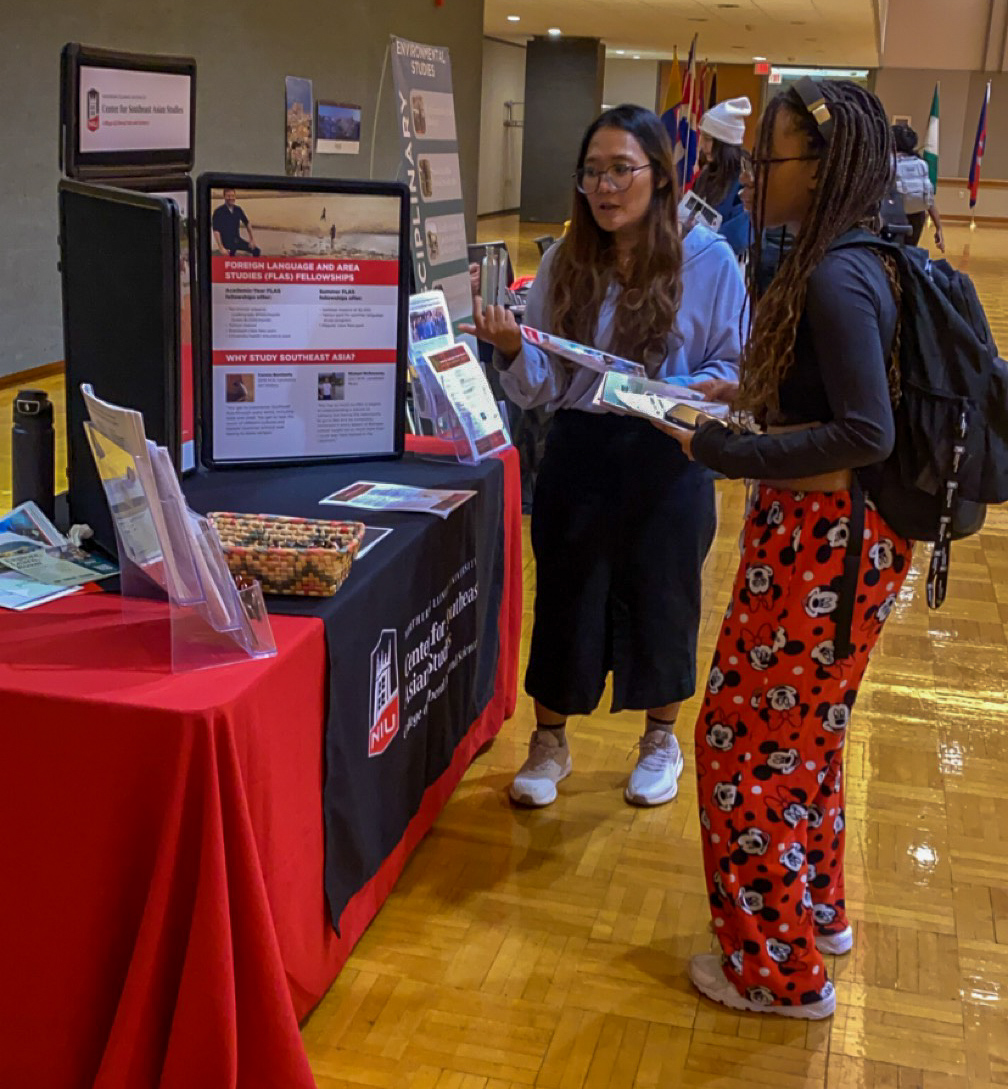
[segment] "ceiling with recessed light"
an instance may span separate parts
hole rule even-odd
[[[520,41],[558,29],[566,36],[600,37],[609,52],[648,60],[669,57],[676,46],[682,59],[694,34],[698,35],[698,55],[704,59],[749,63],[754,56],[766,56],[772,63],[864,67],[878,66],[877,0],[736,0],[722,3],[717,0],[485,0],[484,33],[503,40]],[[508,16],[517,16],[519,21],[509,21]]]

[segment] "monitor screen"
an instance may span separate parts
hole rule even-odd
[[[399,455],[404,437],[408,287],[408,190],[398,183],[345,182],[213,175],[200,177],[198,210],[202,290],[203,454],[207,464],[256,464]]]
[[[90,382],[99,398],[142,412],[148,438],[168,448],[177,467],[180,461],[179,394],[179,226],[179,208],[174,200],[109,187],[62,181],[59,188],[60,237],[67,403],[68,484],[71,520],[91,525],[98,543],[111,552],[115,546],[108,508],[83,427],[87,415],[79,386]]]
[[[188,172],[193,162],[195,104],[195,62],[190,58],[147,56],[111,52],[73,44],[64,47],[62,80],[63,146],[64,170],[72,177],[157,170],[161,172]]]

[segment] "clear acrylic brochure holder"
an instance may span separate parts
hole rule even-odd
[[[131,621],[151,620],[150,602],[164,603],[170,627],[171,671],[188,671],[276,655],[276,647],[259,582],[238,587],[230,573],[218,537],[207,521],[186,506],[167,451],[148,442],[148,456],[134,457],[90,423],[84,424],[112,515],[118,549],[123,614]]]
[[[430,434],[449,442],[458,461],[468,465],[475,465],[499,450],[501,445],[485,446],[483,433],[464,405],[456,405],[447,394],[438,376],[423,355],[410,354],[410,367],[414,407],[419,418],[425,426],[423,433]],[[501,422],[507,446],[512,442],[508,429],[506,413],[501,411]]]

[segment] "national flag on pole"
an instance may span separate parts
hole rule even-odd
[[[717,103],[717,68],[715,64],[712,70],[710,82],[710,87],[707,108],[708,110],[714,107]]]
[[[976,206],[980,182],[981,168],[985,148],[987,133],[987,113],[990,95],[991,84],[988,80],[981,112],[973,152],[969,177],[970,203],[971,210]]]
[[[677,47],[674,47],[672,65],[669,79],[662,106],[662,116],[668,111],[676,109],[682,99],[682,83],[677,52]]]
[[[695,54],[698,37],[694,36],[690,50],[686,73],[683,84],[683,93],[681,102],[677,112],[677,123],[674,156],[679,181],[682,188],[692,181],[695,172],[697,155],[697,120],[695,113],[698,102],[699,88]]]
[[[937,188],[939,163],[939,110],[940,106],[939,97],[940,84],[936,82],[923,151],[923,156],[928,165],[930,179],[933,190]]]

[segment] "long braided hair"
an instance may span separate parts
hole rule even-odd
[[[607,347],[610,352],[644,363],[650,373],[667,355],[667,336],[676,329],[676,319],[682,296],[682,247],[677,228],[678,193],[671,144],[662,123],[653,112],[637,106],[623,105],[605,111],[588,129],[583,138],[577,162],[579,171],[583,166],[593,136],[602,128],[620,129],[635,137],[652,166],[653,195],[630,265],[620,269],[614,238],[597,225],[586,196],[575,188],[571,224],[554,256],[549,304],[552,328],[564,337],[587,344],[593,343],[602,305],[612,285],[619,287],[612,339]]]
[[[756,150],[756,194],[754,244],[747,270],[750,298],[755,300],[750,331],[740,364],[740,386],[734,407],[751,414],[761,426],[779,409],[779,385],[794,362],[795,336],[804,308],[809,278],[831,245],[848,230],[861,226],[878,232],[880,225],[880,206],[892,183],[894,168],[894,144],[884,107],[875,95],[851,81],[822,81],[818,85],[834,123],[832,137],[827,141],[797,92],[792,89],[776,97],[768,106],[761,121]],[[809,153],[818,156],[818,179],[811,203],[794,244],[761,297],[757,282],[761,256],[761,236],[765,220],[768,165],[759,161],[770,157],[774,123],[781,111],[805,137]],[[889,387],[894,403],[899,398],[899,378],[895,346],[889,365]],[[900,295],[896,268],[890,258],[882,258],[899,311]]]

